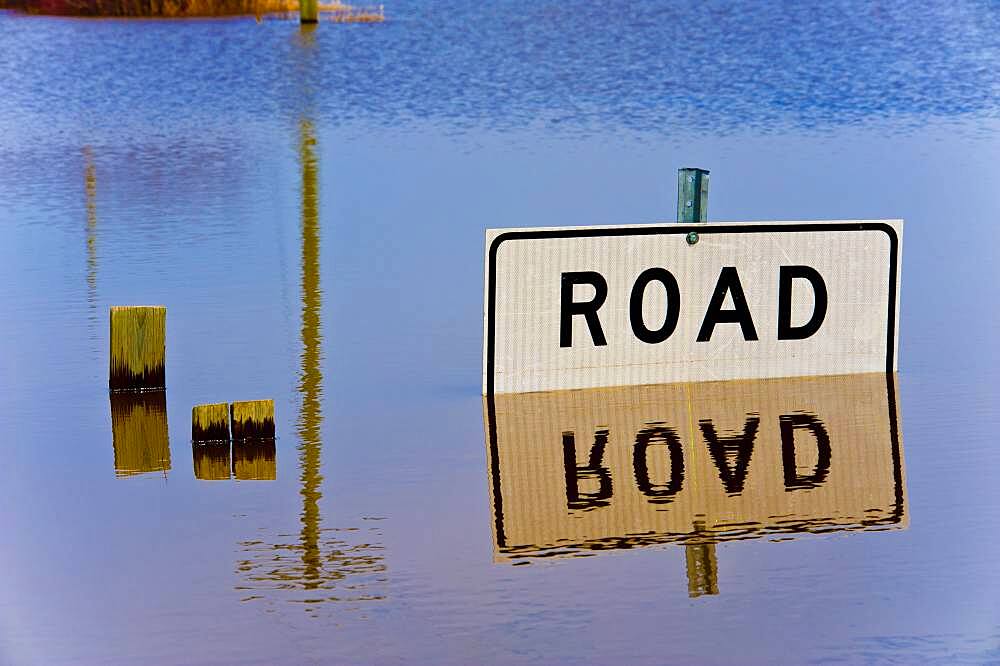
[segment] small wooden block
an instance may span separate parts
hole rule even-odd
[[[213,441],[228,441],[230,436],[229,431],[229,411],[227,403],[195,405],[192,410],[192,440],[196,442]]]
[[[274,404],[272,399],[264,400],[233,402],[230,406],[230,413],[232,425],[232,436],[234,441],[253,439],[271,439],[275,438],[274,413]]]
[[[192,444],[194,470],[195,478],[201,480],[230,480],[230,447],[228,442],[216,442],[200,443],[196,442]]]
[[[109,387],[113,391],[148,390],[163,389],[165,385],[164,367],[165,361],[165,330],[166,308],[162,306],[113,306],[110,310],[110,354]]]
[[[276,448],[273,440],[259,440],[257,441],[250,441],[238,446],[233,446],[233,478],[240,480],[276,480]]]
[[[115,469],[117,476],[122,477],[151,472],[167,471],[171,468],[165,396],[164,391],[143,393],[114,393],[110,396]]]

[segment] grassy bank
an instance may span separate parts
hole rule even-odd
[[[104,17],[160,17],[169,18],[243,15],[298,14],[299,0],[0,0],[0,8],[13,9],[33,14]],[[320,19],[338,22],[384,22],[384,12],[381,5],[374,7],[357,7],[336,2],[319,5]]]

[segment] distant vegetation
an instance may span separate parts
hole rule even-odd
[[[299,0],[0,0],[0,8],[14,9],[34,14],[105,17],[195,17],[241,15],[254,15],[258,17],[277,14],[298,14]],[[319,5],[320,19],[338,22],[384,22],[384,11],[381,5],[374,7],[357,7],[336,2]]]

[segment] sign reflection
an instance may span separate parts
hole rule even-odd
[[[484,398],[496,559],[500,561],[575,555],[668,542],[685,543],[690,595],[718,593],[714,545],[717,541],[787,534],[905,527],[907,518],[895,375],[878,374],[666,385],[500,395]]]

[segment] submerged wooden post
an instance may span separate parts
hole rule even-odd
[[[682,168],[678,170],[677,205],[677,221],[686,223],[695,222],[707,222],[709,179],[709,170],[697,168]]]
[[[110,357],[109,386],[112,391],[129,391],[156,390],[165,388],[164,364],[165,360],[165,328],[166,308],[162,306],[113,306],[110,310]]]
[[[300,23],[307,24],[317,23],[318,19],[318,5],[317,0],[300,0]]]
[[[230,414],[232,425],[232,436],[234,441],[264,439],[271,439],[275,438],[274,413],[274,400],[264,400],[233,402],[230,406]]]
[[[215,441],[228,441],[230,437],[229,424],[229,407],[227,403],[209,404],[197,405],[192,408],[192,440],[196,442]]]

